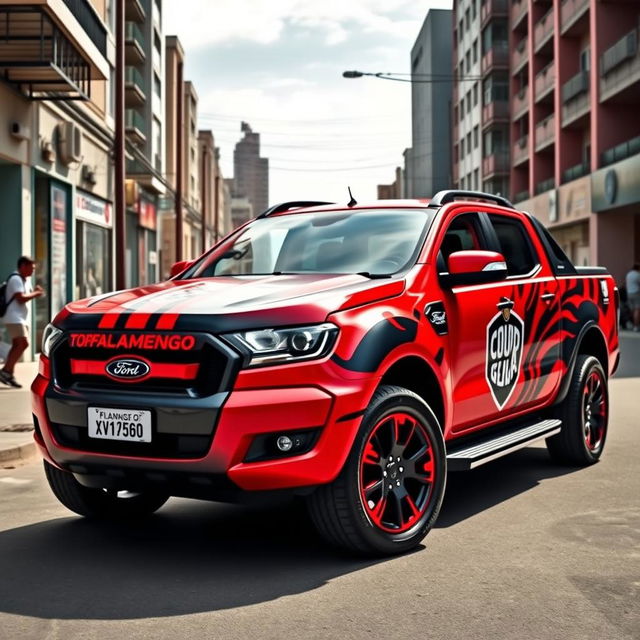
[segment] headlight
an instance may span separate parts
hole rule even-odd
[[[247,355],[245,366],[253,367],[315,359],[325,356],[331,350],[338,332],[338,328],[330,322],[318,325],[290,328],[277,328],[245,331],[222,336],[228,341]]]
[[[50,352],[53,346],[58,339],[62,336],[63,332],[52,324],[48,324],[43,332],[41,354],[49,358]]]

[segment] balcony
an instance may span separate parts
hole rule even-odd
[[[602,153],[601,162],[603,168],[625,159],[634,155],[640,154],[640,136],[639,136],[607,150]]]
[[[581,163],[570,168],[563,172],[562,176],[562,180],[563,184],[575,180],[588,174],[589,172],[589,166],[585,163]]]
[[[146,17],[146,13],[140,1],[141,0],[125,0],[125,17],[126,21],[134,22],[139,23],[144,23]]]
[[[528,0],[514,0],[511,7],[511,20],[512,28],[515,29],[519,27],[523,19],[527,15],[528,11]]]
[[[134,67],[128,66],[125,70],[125,103],[126,107],[139,107],[145,105],[146,96],[144,89],[144,82],[142,74]]]
[[[481,26],[482,30],[490,20],[495,17],[502,17],[506,18],[508,15],[508,4],[507,0],[483,0],[480,12]]]
[[[142,65],[146,59],[145,48],[145,39],[143,34],[139,27],[134,22],[127,22],[125,26],[125,63],[128,65]]]
[[[566,126],[574,122],[589,112],[590,108],[589,91],[589,71],[581,71],[562,86],[562,125]]]
[[[488,104],[484,105],[482,115],[482,123],[483,129],[497,123],[507,123],[509,120],[509,102],[501,100],[503,101],[494,101]]]
[[[638,29],[636,28],[629,32],[601,55],[600,62],[600,97],[601,101],[607,100],[622,91],[629,88],[640,81],[640,53]]]
[[[539,52],[547,42],[549,42],[553,34],[554,21],[553,18],[553,9],[551,8],[536,24],[534,28],[534,51]]]
[[[498,152],[483,158],[483,163],[482,167],[483,173],[483,179],[488,179],[497,175],[508,175],[510,168],[510,166],[508,153]]]
[[[126,109],[125,114],[125,131],[127,136],[135,143],[141,145],[145,143],[147,138],[144,132],[145,130],[145,119],[136,109]]]
[[[534,87],[535,91],[535,101],[540,102],[547,97],[550,96],[554,88],[555,82],[555,64],[553,61],[536,74]]]
[[[585,15],[589,8],[589,0],[563,0],[560,11],[561,34],[563,35],[581,19]]]
[[[535,151],[541,151],[555,143],[555,117],[553,113],[535,125]]]
[[[516,75],[524,66],[528,61],[528,37],[525,37],[517,43],[513,51],[511,59],[512,75]]]
[[[530,193],[528,190],[524,190],[515,194],[513,198],[513,204],[521,202],[530,198]]]
[[[483,76],[496,69],[507,69],[509,64],[509,54],[508,43],[504,42],[494,42],[491,48],[483,55],[481,62],[481,70]]]
[[[512,158],[514,166],[517,166],[529,160],[529,146],[528,135],[525,135],[518,140],[516,142],[513,146]]]
[[[91,80],[105,80],[109,74],[109,66],[106,57],[106,29],[86,0],[66,0],[54,3],[35,0],[28,5],[20,3],[0,5],[0,74],[4,80],[28,97],[35,99],[66,99],[87,100],[90,95]]]
[[[555,180],[552,176],[551,178],[541,181],[535,185],[535,195],[539,195],[555,188]]]
[[[529,108],[529,87],[525,85],[518,93],[514,95],[512,103],[512,118],[514,121],[526,114]]]

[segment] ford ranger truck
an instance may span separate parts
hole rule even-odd
[[[476,192],[444,191],[428,201],[381,201],[371,205],[294,202],[276,206],[235,231],[195,261],[177,264],[169,281],[69,303],[44,333],[39,373],[32,386],[35,439],[44,458],[45,474],[57,499],[74,512],[90,518],[134,518],[157,511],[170,496],[229,501],[288,493],[304,496],[317,529],[330,543],[359,554],[388,555],[414,549],[434,525],[444,496],[447,472],[467,470],[543,439],[554,462],[582,466],[598,462],[606,442],[609,411],[608,380],[618,364],[617,291],[612,277],[602,268],[575,267],[542,225],[501,197]]]

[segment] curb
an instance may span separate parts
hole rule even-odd
[[[29,442],[22,445],[2,450],[0,450],[0,465],[1,465],[18,461],[25,461],[32,457],[36,454],[36,447],[35,442]]]

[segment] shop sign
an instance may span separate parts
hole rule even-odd
[[[156,208],[154,204],[142,198],[140,198],[138,202],[139,225],[148,229],[155,230],[157,225],[157,215]]]
[[[77,191],[76,196],[76,216],[77,218],[91,223],[110,228],[113,224],[112,207],[111,203],[100,199],[92,195],[83,192]]]
[[[67,244],[66,240],[67,222],[67,193],[65,189],[51,185],[51,287],[50,297],[52,318],[65,306],[67,299],[66,291],[67,285],[66,277],[67,263]]]

